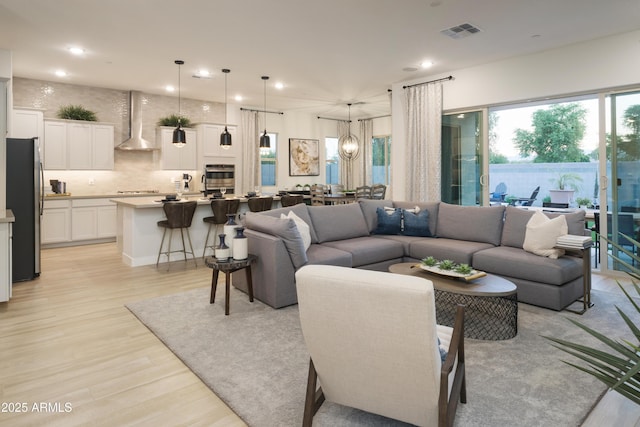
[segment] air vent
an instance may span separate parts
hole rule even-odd
[[[451,38],[456,39],[464,38],[477,33],[481,31],[480,29],[468,23],[464,23],[457,26],[452,27],[441,31],[441,33]]]

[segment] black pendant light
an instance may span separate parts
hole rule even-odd
[[[186,132],[182,129],[180,120],[181,118],[181,87],[180,76],[181,66],[185,62],[181,60],[175,60],[175,64],[177,64],[179,69],[178,75],[179,85],[178,92],[179,90],[178,103],[179,108],[178,111],[178,124],[176,128],[173,132],[173,136],[172,143],[177,147],[183,147],[186,143]]]
[[[227,76],[230,71],[229,69],[222,69],[222,72],[225,73],[225,127],[223,132],[220,136],[220,146],[224,149],[229,149],[232,144],[232,135],[228,132],[227,125]]]
[[[263,76],[261,77],[264,82],[264,113],[265,127],[263,135],[260,136],[260,140],[259,147],[261,151],[265,151],[269,149],[270,147],[270,138],[267,134],[266,129],[266,81],[270,78],[267,76]]]

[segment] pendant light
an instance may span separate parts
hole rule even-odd
[[[179,90],[178,103],[178,124],[176,128],[173,132],[173,137],[172,142],[174,146],[179,148],[184,146],[186,143],[186,134],[181,125],[181,87],[180,76],[181,66],[185,62],[181,60],[175,60],[175,64],[177,64],[179,70],[178,75],[179,85],[178,92]]]
[[[352,163],[358,156],[360,152],[359,139],[351,133],[351,126],[350,109],[352,104],[347,104],[349,109],[348,122],[348,134],[340,137],[338,144],[338,152],[340,157],[346,161],[346,188],[351,188],[350,183],[352,175]]]
[[[220,136],[220,145],[223,149],[227,149],[227,150],[231,147],[232,143],[232,135],[228,132],[227,125],[227,76],[230,71],[229,69],[222,69],[222,71],[225,75],[225,127],[223,132]]]
[[[263,152],[269,151],[270,147],[270,138],[267,134],[266,129],[266,83],[269,78],[268,76],[263,76],[261,77],[264,82],[264,115],[265,127],[263,135],[260,136],[260,140],[259,147],[262,153]]]

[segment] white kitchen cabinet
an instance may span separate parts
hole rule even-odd
[[[45,199],[44,203],[43,214],[41,220],[41,243],[44,244],[71,242],[71,200],[49,200]]]
[[[115,238],[116,234],[116,205],[108,199],[72,199],[71,221],[72,225],[71,240],[73,241],[92,240],[108,238]]]
[[[11,214],[0,221],[0,302],[9,301],[12,293],[12,227],[13,215]]]
[[[174,128],[162,126],[157,128],[156,136],[156,140],[160,142],[161,151],[159,152],[161,169],[168,170],[179,170],[188,171],[198,169],[196,158],[197,154],[197,133],[195,129],[185,128],[186,140],[186,144],[182,147],[176,147],[172,142]]]
[[[44,164],[46,169],[97,170],[108,170],[113,169],[114,160],[114,125],[63,120],[46,120],[44,144],[45,158]]]
[[[13,109],[12,120],[10,135],[13,138],[31,138],[36,137],[42,144],[44,133],[44,124],[43,111],[32,109]]]
[[[47,121],[44,122],[44,141],[42,145],[43,149],[44,170],[62,170],[67,169],[68,164],[67,157],[67,123],[60,121]]]
[[[220,136],[226,126],[218,124],[201,123],[196,126],[198,137],[198,152],[197,156],[199,160],[205,157],[214,158],[222,157],[227,158],[239,158],[241,155],[241,142],[237,136],[237,130],[236,126],[228,125],[227,129],[232,136],[232,146],[226,149],[220,146]]]

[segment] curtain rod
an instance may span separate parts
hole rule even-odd
[[[325,117],[317,116],[317,119],[328,120],[338,121],[351,122],[350,120],[339,119],[335,118],[329,118]]]
[[[391,115],[389,114],[387,115],[382,115],[373,117],[358,119],[358,121],[369,120],[381,118],[387,117],[391,117]]]
[[[453,79],[453,76],[450,75],[450,76],[443,78],[437,79],[430,81],[420,83],[409,85],[403,86],[403,89],[409,88],[411,87],[433,83],[441,81],[448,81]]]
[[[260,112],[265,113],[269,113],[283,115],[284,113],[285,112],[273,111],[267,111],[263,110],[251,109],[241,107],[240,110],[243,111]]]

